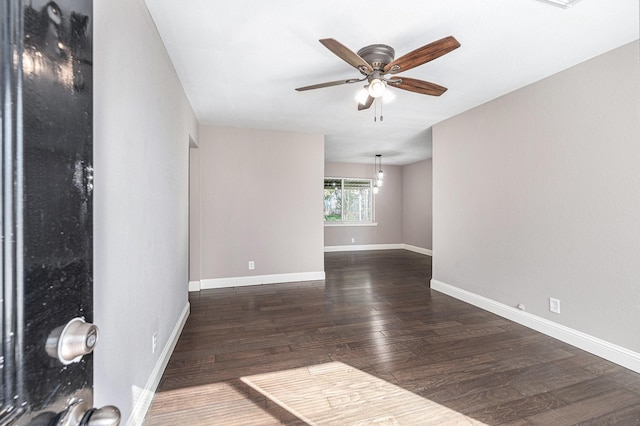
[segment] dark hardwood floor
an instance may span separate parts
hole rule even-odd
[[[402,250],[331,253],[325,255],[326,280],[210,290],[190,294],[191,313],[164,374],[146,420],[145,425],[227,425],[306,424],[239,380],[243,376],[290,369],[334,361],[340,361],[448,408],[452,414],[448,424],[465,424],[456,412],[470,419],[466,424],[569,425],[577,424],[624,425],[640,424],[640,375],[566,344],[430,289],[431,257]],[[428,424],[427,419],[416,419],[415,424]]]

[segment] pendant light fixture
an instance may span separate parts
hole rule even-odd
[[[382,182],[384,177],[384,173],[382,169],[382,158],[381,160],[382,155],[377,155],[379,161],[379,165],[377,175],[378,186],[382,186]]]
[[[378,154],[374,157],[374,177],[373,194],[377,194],[383,183],[383,179],[384,175],[382,170],[381,159],[382,155]]]

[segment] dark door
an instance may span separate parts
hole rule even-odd
[[[93,365],[91,351],[98,338],[97,329],[93,326],[92,219],[93,168],[92,163],[92,0],[2,0],[0,8],[2,61],[0,93],[2,97],[2,254],[2,342],[0,364],[2,391],[0,395],[0,424],[33,425],[86,424],[91,414]]]

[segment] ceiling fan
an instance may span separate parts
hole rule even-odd
[[[452,36],[448,36],[419,48],[394,60],[395,52],[392,47],[382,44],[375,44],[364,47],[355,53],[335,39],[330,38],[318,40],[329,50],[359,71],[364,77],[322,83],[298,88],[294,90],[303,91],[339,85],[367,81],[365,87],[368,91],[368,96],[365,102],[358,105],[358,110],[368,109],[377,97],[382,96],[387,85],[401,89],[431,96],[440,96],[448,89],[426,81],[395,75],[400,72],[406,71],[442,56],[459,47],[460,43]],[[387,77],[388,73],[393,76]]]

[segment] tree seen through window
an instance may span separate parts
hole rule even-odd
[[[325,222],[371,222],[373,219],[373,212],[372,181],[368,179],[325,178],[324,183],[324,218]]]

